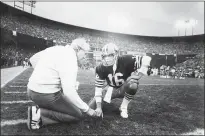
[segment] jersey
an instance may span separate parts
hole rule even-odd
[[[108,85],[114,87],[114,88],[118,88],[123,85],[123,84],[130,75],[131,77],[131,73],[135,71],[141,67],[142,61],[142,56],[136,55],[137,56],[129,55],[121,55],[123,56],[119,56],[116,61],[116,67],[112,65],[113,66],[104,66],[101,64],[96,67],[96,72],[95,70],[96,75],[95,82],[96,87],[103,87],[105,81],[106,81]]]

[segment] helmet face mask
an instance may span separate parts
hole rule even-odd
[[[104,66],[109,66],[114,65],[116,58],[117,58],[115,54],[109,54],[107,55],[102,55],[102,62]]]
[[[110,66],[114,65],[115,62],[117,58],[118,54],[118,48],[115,44],[111,43],[107,44],[102,48],[102,64],[105,66]]]

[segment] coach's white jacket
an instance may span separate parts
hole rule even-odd
[[[32,90],[39,93],[53,93],[57,92],[61,90],[61,88],[63,89],[63,93],[70,99],[70,101],[80,109],[85,112],[89,109],[88,105],[82,101],[77,92],[75,87],[76,83],[78,67],[77,62],[77,57],[75,52],[72,47],[68,46],[55,46],[48,48],[36,54],[32,57],[31,57],[30,61],[34,68],[34,70],[29,80],[27,87]]]

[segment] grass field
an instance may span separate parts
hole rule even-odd
[[[144,77],[140,82],[139,90],[133,100],[128,107],[129,111],[129,119],[121,119],[118,109],[122,100],[118,99],[114,100],[111,104],[105,104],[104,117],[103,121],[86,118],[84,120],[77,123],[69,124],[56,124],[34,131],[29,131],[26,126],[27,112],[27,105],[34,105],[29,100],[26,93],[26,87],[28,79],[32,72],[31,68],[25,71],[1,89],[1,135],[92,135],[132,135],[130,134],[139,135],[174,135],[183,134],[199,129],[204,129],[204,80],[200,79],[188,79],[184,80],[172,79],[162,79],[158,77]],[[94,87],[93,72],[89,71],[79,71],[78,80],[81,84],[79,87],[79,93],[82,99],[87,103],[94,94]]]

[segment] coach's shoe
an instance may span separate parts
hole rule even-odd
[[[124,118],[128,118],[128,114],[127,109],[125,109],[119,108],[121,117]]]
[[[40,128],[42,125],[42,121],[40,115],[40,108],[37,106],[29,106],[28,109],[28,114],[27,125],[29,130],[31,130],[40,129]]]

